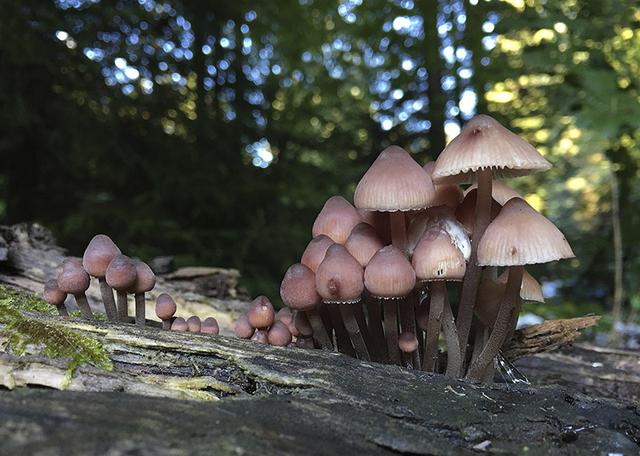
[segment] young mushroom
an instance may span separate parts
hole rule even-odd
[[[354,227],[361,222],[360,216],[356,210],[347,200],[340,196],[333,196],[327,200],[315,221],[312,228],[312,234],[314,238],[320,235],[325,235],[332,239],[335,243],[344,244],[344,243]]]
[[[404,353],[407,358],[412,357],[412,354],[417,353],[418,349],[418,342],[417,338],[415,334],[410,332],[404,332],[399,335],[398,341],[398,346],[401,352]]]
[[[57,284],[60,291],[71,294],[74,296],[83,318],[90,319],[94,317],[86,297],[85,291],[89,288],[90,282],[90,277],[84,269],[80,260],[76,258],[66,258],[63,262],[61,271],[57,278]]]
[[[255,331],[255,332],[251,339],[251,340],[260,344],[269,344],[268,331],[263,329],[259,329]]]
[[[278,320],[271,326],[268,332],[267,336],[269,344],[275,346],[285,347],[291,343],[292,339],[292,335],[287,326],[284,322]]]
[[[255,328],[259,330],[266,330],[274,323],[275,317],[275,312],[273,306],[268,298],[264,296],[259,296],[254,299],[249,308],[247,315],[250,324]]]
[[[98,234],[92,238],[85,250],[82,261],[82,265],[89,275],[97,278],[99,282],[100,290],[106,315],[109,321],[113,321],[117,320],[117,311],[112,289],[106,282],[105,274],[108,266],[115,256],[122,252],[109,237],[103,234]]]
[[[67,294],[59,289],[57,281],[55,279],[51,279],[45,283],[43,295],[44,300],[51,305],[56,307],[60,316],[68,316],[67,310],[64,304]]]
[[[139,260],[135,260],[136,274],[136,279],[134,285],[129,291],[134,294],[135,306],[135,323],[139,326],[145,326],[145,314],[146,310],[145,293],[151,291],[154,287],[156,283],[156,276],[147,264]]]
[[[200,332],[205,334],[218,335],[219,333],[219,325],[217,321],[214,317],[207,317],[202,321],[201,326]]]
[[[201,328],[202,324],[201,319],[197,316],[190,316],[186,321],[189,333],[190,332],[192,332],[197,333],[201,331]]]
[[[237,337],[244,339],[251,339],[255,332],[255,327],[253,327],[249,321],[247,314],[242,314],[235,323],[234,332]]]
[[[161,319],[163,323],[163,329],[166,330],[172,329],[171,321],[177,309],[176,303],[171,296],[166,293],[162,293],[157,297],[155,310],[157,317]]]
[[[188,331],[188,326],[186,321],[181,317],[176,317],[173,321],[171,325],[171,330],[173,331],[184,332]]]
[[[115,256],[108,266],[105,276],[107,284],[117,291],[117,302],[118,320],[124,322],[128,322],[128,310],[127,293],[135,283],[137,275],[137,270],[135,262],[127,256],[120,254]]]

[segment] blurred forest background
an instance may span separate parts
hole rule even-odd
[[[164,254],[174,254],[178,262],[240,268],[248,290],[275,298],[283,271],[298,258],[310,237],[312,220],[330,195],[341,194],[350,199],[356,183],[380,150],[392,143],[404,146],[422,163],[433,159],[474,113],[489,113],[537,146],[554,166],[550,172],[509,182],[564,231],[578,256],[575,260],[534,269],[551,299],[532,310],[553,317],[617,310],[619,321],[635,320],[640,309],[639,274],[640,202],[640,8],[636,0],[280,0],[276,1],[84,0],[33,1],[3,0],[0,30],[0,224],[35,220],[54,230],[60,244],[79,255],[93,233],[108,232],[122,248],[145,259]]]

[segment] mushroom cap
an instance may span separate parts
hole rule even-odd
[[[134,260],[135,265],[136,269],[136,279],[132,287],[129,292],[138,294],[139,293],[145,293],[152,290],[156,283],[156,277],[154,273],[150,267],[145,263],[139,260]]]
[[[127,256],[122,254],[118,254],[113,258],[108,267],[105,276],[108,285],[119,291],[128,291],[135,283],[137,275],[137,270],[135,262]]]
[[[184,332],[189,330],[187,329],[189,329],[186,321],[182,317],[178,317],[173,320],[171,327],[171,330],[174,331]]]
[[[82,261],[83,266],[89,275],[99,278],[104,278],[109,264],[115,256],[121,253],[120,249],[114,243],[108,235],[98,234],[91,239],[85,250]]]
[[[63,304],[66,300],[67,294],[59,289],[58,284],[56,279],[51,279],[46,282],[44,286],[43,299],[48,303],[54,306],[59,306]]]
[[[219,335],[219,325],[217,321],[214,317],[207,317],[202,321],[201,326],[200,332],[206,334]]]
[[[463,190],[456,184],[443,184],[441,185],[435,184],[436,195],[435,198],[434,206],[439,206],[443,205],[455,210],[462,200],[463,198]],[[432,178],[433,171],[435,167],[435,161],[429,161],[422,167]]]
[[[269,343],[268,336],[268,332],[265,330],[256,330],[254,334],[251,338],[252,341],[262,344],[267,344]]]
[[[164,320],[168,320],[172,318],[175,313],[177,309],[176,303],[170,295],[166,293],[161,293],[156,299],[155,313],[159,319]]]
[[[414,288],[416,281],[416,275],[410,263],[402,251],[392,245],[383,248],[376,253],[366,267],[364,274],[364,281],[366,289],[375,297],[384,298],[400,298],[409,294]]]
[[[514,197],[523,198],[518,192],[499,180],[493,180],[492,185],[492,197],[501,207],[509,200]],[[475,183],[465,190],[464,194],[465,198],[470,192],[477,191],[477,184]]]
[[[466,270],[466,264],[465,259],[462,253],[452,241],[451,237],[442,229],[437,227],[432,227],[426,231],[414,251],[412,259],[412,264],[416,274],[417,279],[421,281],[459,281],[463,280]]]
[[[281,284],[280,291],[280,295],[284,303],[292,309],[299,310],[309,310],[314,308],[321,300],[321,298],[316,290],[316,276],[308,267],[300,263],[296,263],[287,270]]]
[[[475,219],[477,195],[477,189],[473,189],[466,194],[460,205],[456,208],[455,213],[456,218],[462,225],[467,233],[472,234],[475,224]],[[495,199],[492,199],[490,214],[490,220],[493,220],[498,214],[500,212],[501,206]]]
[[[377,234],[375,229],[370,225],[364,222],[355,226],[344,244],[348,252],[364,267],[365,267],[378,250],[384,247],[383,242]]]
[[[351,303],[358,302],[364,290],[363,275],[363,269],[359,262],[347,251],[345,247],[339,244],[334,244],[327,250],[325,258],[319,266],[316,275],[316,288],[319,294],[325,302],[346,303]]]
[[[512,198],[503,207],[498,215],[488,226],[478,245],[478,266],[508,266],[544,263],[561,259],[574,257],[574,253],[562,233],[553,223],[533,209],[527,202],[519,198]]]
[[[470,258],[471,250],[471,242],[464,226],[456,219],[452,209],[446,206],[439,206],[420,213],[414,217],[409,224],[407,236],[409,254],[413,254],[415,248],[427,230],[434,227],[440,228],[450,236],[451,241],[462,253],[466,261]]]
[[[322,209],[315,220],[312,229],[312,235],[314,238],[322,234],[327,236],[337,243],[343,244],[346,240],[354,226],[361,222],[360,216],[356,210],[347,200],[340,196],[331,196],[325,203]]]
[[[270,328],[267,335],[269,344],[275,346],[279,346],[283,347],[288,345],[292,340],[292,335],[287,326],[287,325],[280,321],[276,321]]]
[[[474,174],[479,170],[490,169],[496,178],[521,176],[550,169],[551,165],[534,147],[487,115],[478,115],[469,121],[458,136],[452,140],[440,154],[437,159],[433,173],[434,182],[444,184],[470,182],[474,180]]]
[[[390,146],[381,153],[358,183],[354,196],[355,206],[362,209],[373,211],[402,211],[423,209],[435,205],[435,188],[430,177],[418,163],[403,149],[397,146]]]
[[[57,284],[60,291],[71,294],[77,294],[84,293],[89,288],[90,282],[90,277],[84,269],[81,261],[77,258],[66,258],[62,264],[62,269],[57,278]]]
[[[305,337],[312,337],[313,333],[313,330],[311,325],[306,314],[303,312],[297,311],[294,316],[294,325],[298,332],[300,336]]]
[[[246,314],[242,314],[235,323],[234,332],[237,337],[245,339],[249,339],[254,335],[255,329],[250,323]]]
[[[301,263],[309,268],[315,273],[319,265],[323,260],[327,250],[334,242],[331,238],[325,235],[319,235],[311,240],[303,252],[301,259]]]
[[[189,332],[200,332],[201,330],[202,324],[201,319],[197,316],[190,316],[186,321],[188,328]]]
[[[544,299],[542,286],[540,284],[531,274],[524,269],[520,293],[520,297],[525,301],[544,303]],[[508,270],[506,270],[497,279],[498,283],[506,284],[508,280]]]
[[[276,320],[281,321],[286,325],[292,324],[293,320],[293,313],[290,308],[286,307],[282,307],[276,314]],[[314,279],[314,285],[315,283],[315,277]]]
[[[259,296],[253,300],[247,313],[248,320],[252,326],[258,329],[265,329],[271,326],[275,319],[275,312],[273,306],[268,298],[264,296]]]
[[[398,340],[398,345],[401,351],[405,353],[412,353],[418,349],[418,341],[416,335],[412,332],[404,332],[399,335]]]

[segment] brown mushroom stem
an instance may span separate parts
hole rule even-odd
[[[313,337],[317,344],[324,350],[332,350],[333,346],[319,312],[316,308],[311,310],[307,310],[306,314],[313,330]]]
[[[462,359],[464,359],[466,352],[468,339],[472,321],[474,307],[481,275],[481,268],[477,264],[477,253],[478,245],[486,229],[490,222],[492,198],[492,187],[493,177],[490,169],[481,169],[476,173],[477,181],[477,190],[475,214],[475,221],[472,235],[471,248],[471,253],[463,283],[458,310],[457,321],[457,328]]]
[[[383,299],[384,315],[384,321],[385,337],[387,344],[387,348],[389,359],[392,364],[400,364],[400,350],[398,346],[398,329],[397,312],[398,300],[394,299]]]
[[[117,308],[118,320],[121,322],[127,322],[129,317],[128,316],[128,308],[127,295],[125,291],[117,291]]]
[[[498,353],[506,337],[515,312],[518,306],[519,296],[524,266],[511,266],[509,269],[507,284],[493,328],[486,344],[479,356],[470,366],[466,376],[469,380],[476,381],[481,380],[487,367]]]
[[[171,329],[172,319],[167,319],[169,320],[162,320],[162,329],[165,330],[169,330]]]
[[[415,297],[415,293],[411,293],[405,298],[404,302],[399,303],[399,308],[401,327],[401,332],[406,333],[416,334],[415,308],[416,306]],[[405,362],[406,366],[410,368],[419,369],[420,367],[420,363],[418,350],[413,351],[403,355],[406,357]]]
[[[82,318],[89,319],[93,319],[93,314],[85,294],[86,293],[82,292],[74,295],[78,306],[81,313]]]
[[[512,337],[516,329],[520,311],[522,307],[522,300],[520,296],[518,296],[514,313],[512,317],[512,320],[509,325],[509,330],[506,335],[502,345],[503,347],[508,344]]]
[[[480,354],[487,341],[489,335],[488,330],[481,322],[476,319],[473,323],[474,334],[473,347],[470,364],[473,364]]]
[[[355,357],[356,353],[353,347],[342,317],[341,313],[338,307],[341,304],[327,303],[326,305],[335,333],[336,345],[339,352]]]
[[[98,278],[100,289],[100,291],[107,318],[110,321],[116,321],[118,316],[112,288],[107,284],[105,277],[100,277]]]
[[[374,345],[371,339],[371,336],[367,326],[366,319],[363,309],[363,305],[362,300],[353,305],[352,308],[354,314],[359,327],[366,346],[373,360],[373,347]]]
[[[65,305],[64,306],[64,303],[61,304],[56,306],[57,310],[59,315],[64,317],[68,317],[69,315]]]
[[[423,370],[430,372],[435,372],[438,356],[438,342],[442,321],[442,317],[444,306],[445,296],[447,292],[445,282],[443,281],[436,281],[429,284],[430,292],[430,302],[429,311],[426,334],[426,344],[424,353]]]
[[[367,295],[366,302],[368,318],[368,327],[372,342],[372,346],[376,347],[372,349],[372,355],[375,361],[388,362],[388,356],[382,323],[382,318],[381,305],[378,299],[370,295]]]
[[[392,240],[392,244],[406,254],[407,248],[407,235],[405,223],[405,216],[404,212],[400,211],[390,212],[390,223]]]
[[[443,332],[447,349],[447,364],[445,374],[450,377],[459,377],[462,365],[462,354],[460,349],[458,336],[455,322],[447,293],[444,294],[444,303],[442,317],[442,332]]]
[[[354,311],[354,307],[360,305],[360,301],[355,303],[351,303],[339,304],[339,308],[347,331],[355,349],[358,358],[369,362],[371,359],[369,351],[362,333],[362,329],[359,324]]]
[[[136,325],[143,327],[145,326],[145,297],[145,293],[135,293],[134,297],[135,301],[135,319]]]

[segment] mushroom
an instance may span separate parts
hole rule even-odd
[[[251,339],[255,332],[255,328],[250,324],[247,314],[242,314],[237,320],[234,328],[234,332],[237,337],[244,339]]]
[[[463,190],[456,184],[446,184],[440,185],[434,184],[436,193],[434,206],[438,206],[443,205],[455,210],[461,202],[463,198]],[[435,161],[428,161],[423,167],[423,168],[431,178],[435,167]]]
[[[268,344],[269,342],[268,335],[268,331],[263,329],[257,329],[251,339],[253,341],[262,344]]]
[[[412,354],[417,353],[418,347],[419,346],[417,338],[415,334],[410,332],[404,332],[399,335],[398,341],[398,346],[400,350],[404,353],[407,358],[411,356]]]
[[[185,332],[189,329],[186,321],[181,317],[176,317],[173,321],[171,325],[171,330],[174,331]]]
[[[325,203],[322,209],[318,215],[312,227],[312,234],[314,238],[320,235],[325,235],[332,239],[336,243],[343,244],[351,232],[354,226],[361,222],[360,216],[356,210],[347,200],[340,196],[331,196]]]
[[[499,351],[507,335],[519,304],[524,265],[550,262],[565,258],[573,258],[574,254],[562,233],[547,219],[520,198],[513,198],[507,202],[498,215],[488,226],[477,248],[478,262],[479,266],[509,266],[506,287],[494,325],[485,347],[468,369],[467,378],[476,381],[481,380],[485,370]]]
[[[43,295],[44,300],[51,305],[56,307],[60,316],[68,316],[67,310],[64,304],[67,294],[59,289],[57,281],[55,279],[51,279],[45,283]]]
[[[287,326],[293,323],[293,313],[290,308],[286,307],[282,307],[276,314],[276,320],[281,321]]]
[[[432,177],[436,184],[462,183],[474,180],[478,183],[474,226],[472,237],[472,250],[469,266],[463,283],[457,317],[457,327],[462,355],[466,353],[467,344],[480,277],[480,270],[477,264],[477,248],[490,221],[492,186],[493,178],[520,176],[550,169],[551,164],[538,153],[535,148],[487,115],[478,115],[468,122],[460,134],[450,142],[437,158]]]
[[[196,333],[201,331],[202,323],[201,324],[201,319],[197,316],[190,316],[186,321],[188,327],[188,331]]]
[[[273,306],[268,298],[264,296],[259,296],[253,300],[247,313],[248,320],[253,327],[259,330],[266,330],[274,323],[275,317],[275,312]]]
[[[176,304],[172,297],[166,293],[162,293],[157,297],[155,310],[157,317],[161,319],[163,323],[163,329],[166,330],[172,329],[172,324],[171,320],[176,312],[177,308]]]
[[[94,317],[86,297],[85,291],[89,288],[90,282],[90,277],[84,269],[80,260],[76,258],[66,258],[62,264],[62,270],[57,278],[57,284],[60,291],[74,295],[82,317],[89,319]]]
[[[321,234],[310,241],[303,253],[300,262],[304,265],[308,267],[311,271],[315,273],[319,265],[324,258],[327,250],[334,243],[332,239],[325,235]]]
[[[146,309],[145,294],[153,289],[156,283],[156,276],[147,264],[139,260],[135,260],[136,274],[136,279],[134,285],[129,291],[134,293],[135,305],[135,321],[138,326],[145,327],[145,313]]]
[[[292,339],[292,335],[288,328],[286,324],[278,320],[271,326],[268,332],[267,336],[269,344],[275,346],[285,347],[291,343]]]
[[[83,266],[89,275],[97,278],[99,282],[101,295],[107,318],[111,321],[117,320],[117,312],[112,290],[106,282],[105,276],[107,268],[109,264],[115,256],[121,253],[120,249],[114,243],[111,238],[103,234],[98,234],[92,238],[85,250],[82,261]]]
[[[219,325],[217,320],[213,317],[206,317],[202,322],[200,332],[205,334],[218,335],[219,333]]]
[[[383,300],[384,314],[384,323],[388,352],[390,361],[395,364],[400,364],[400,355],[398,347],[398,327],[397,308],[410,305],[404,298],[413,291],[416,281],[416,276],[411,264],[401,250],[390,244],[377,252],[369,262],[364,271],[364,286],[372,296]],[[415,316],[413,310],[407,314],[411,317],[407,320],[401,319],[402,332],[410,332],[415,334]],[[408,364],[419,367],[419,357],[415,356],[413,360],[407,360]]]
[[[117,254],[109,264],[105,276],[107,284],[117,291],[117,302],[118,320],[124,322],[128,321],[128,313],[127,292],[135,283],[137,275],[137,270],[135,262],[127,256],[122,254]]]

